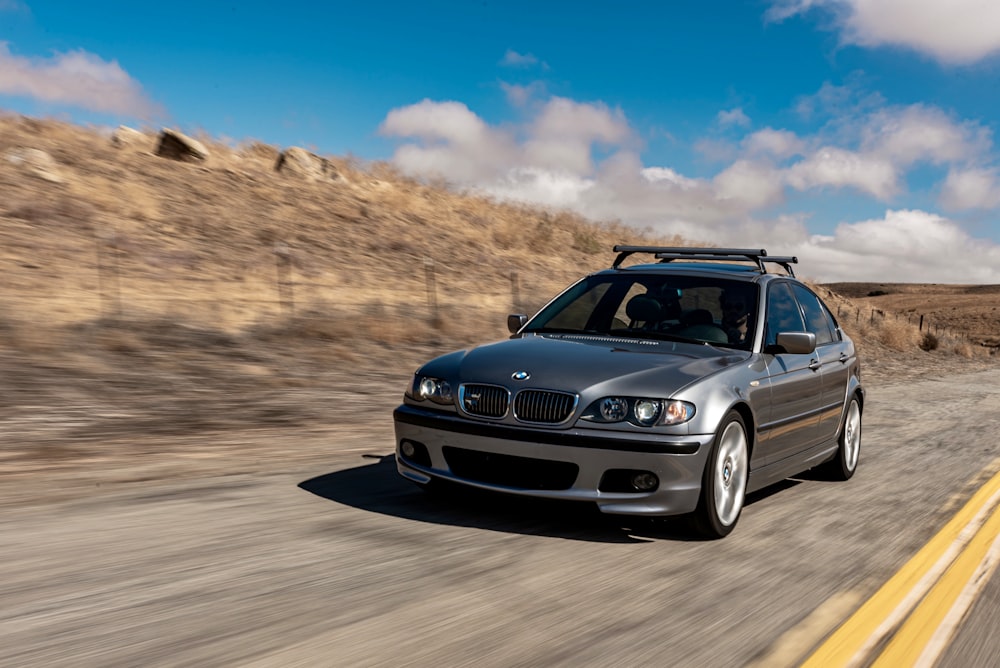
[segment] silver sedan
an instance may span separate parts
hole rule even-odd
[[[767,256],[765,250],[664,248],[622,246],[612,268],[582,278],[530,318],[514,314],[507,319],[512,338],[440,356],[419,368],[394,415],[398,473],[424,487],[445,481],[511,494],[592,502],[603,512],[632,515],[690,515],[697,530],[708,537],[725,537],[737,524],[746,494],[816,466],[835,479],[848,480],[858,467],[864,395],[855,347],[820,298],[792,274],[795,258]],[[634,253],[651,253],[658,262],[621,266]]]

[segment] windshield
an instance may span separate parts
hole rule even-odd
[[[681,340],[749,350],[752,343],[758,303],[756,284],[723,278],[630,273],[592,275],[576,284],[536,315],[523,331],[527,333],[577,333]]]

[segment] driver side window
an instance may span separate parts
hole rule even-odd
[[[783,332],[801,332],[806,331],[801,312],[792,292],[790,286],[787,282],[779,282],[771,285],[768,290],[766,323],[765,346],[776,345],[777,334]]]
[[[808,325],[808,331],[813,332],[816,336],[817,345],[823,345],[834,341],[836,329],[831,316],[816,295],[801,285],[795,285],[793,289],[803,309]]]

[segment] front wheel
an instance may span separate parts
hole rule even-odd
[[[736,525],[744,504],[749,467],[749,451],[745,425],[739,413],[732,410],[722,422],[714,440],[703,475],[700,500],[693,517],[695,529],[701,534],[710,538],[720,538],[729,534]]]
[[[861,445],[861,411],[857,396],[851,398],[844,420],[838,442],[838,450],[833,459],[824,465],[823,471],[827,477],[833,480],[844,481],[848,480],[854,475],[859,461]]]

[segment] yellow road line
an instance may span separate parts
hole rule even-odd
[[[997,509],[970,542],[943,576],[914,610],[873,665],[878,667],[913,666],[931,666],[947,645],[957,623],[946,634],[938,634],[948,617],[959,620],[974,600],[974,596],[962,596],[969,590],[976,590],[985,583],[993,565],[988,558],[1000,532],[1000,509]],[[964,604],[964,610],[956,610],[956,604]],[[980,578],[974,578],[978,571]]]
[[[846,621],[803,663],[802,667],[855,666],[865,660],[868,654],[893,632],[942,575],[986,520],[992,507],[1000,500],[1000,471],[976,492],[967,504],[908,562]]]

